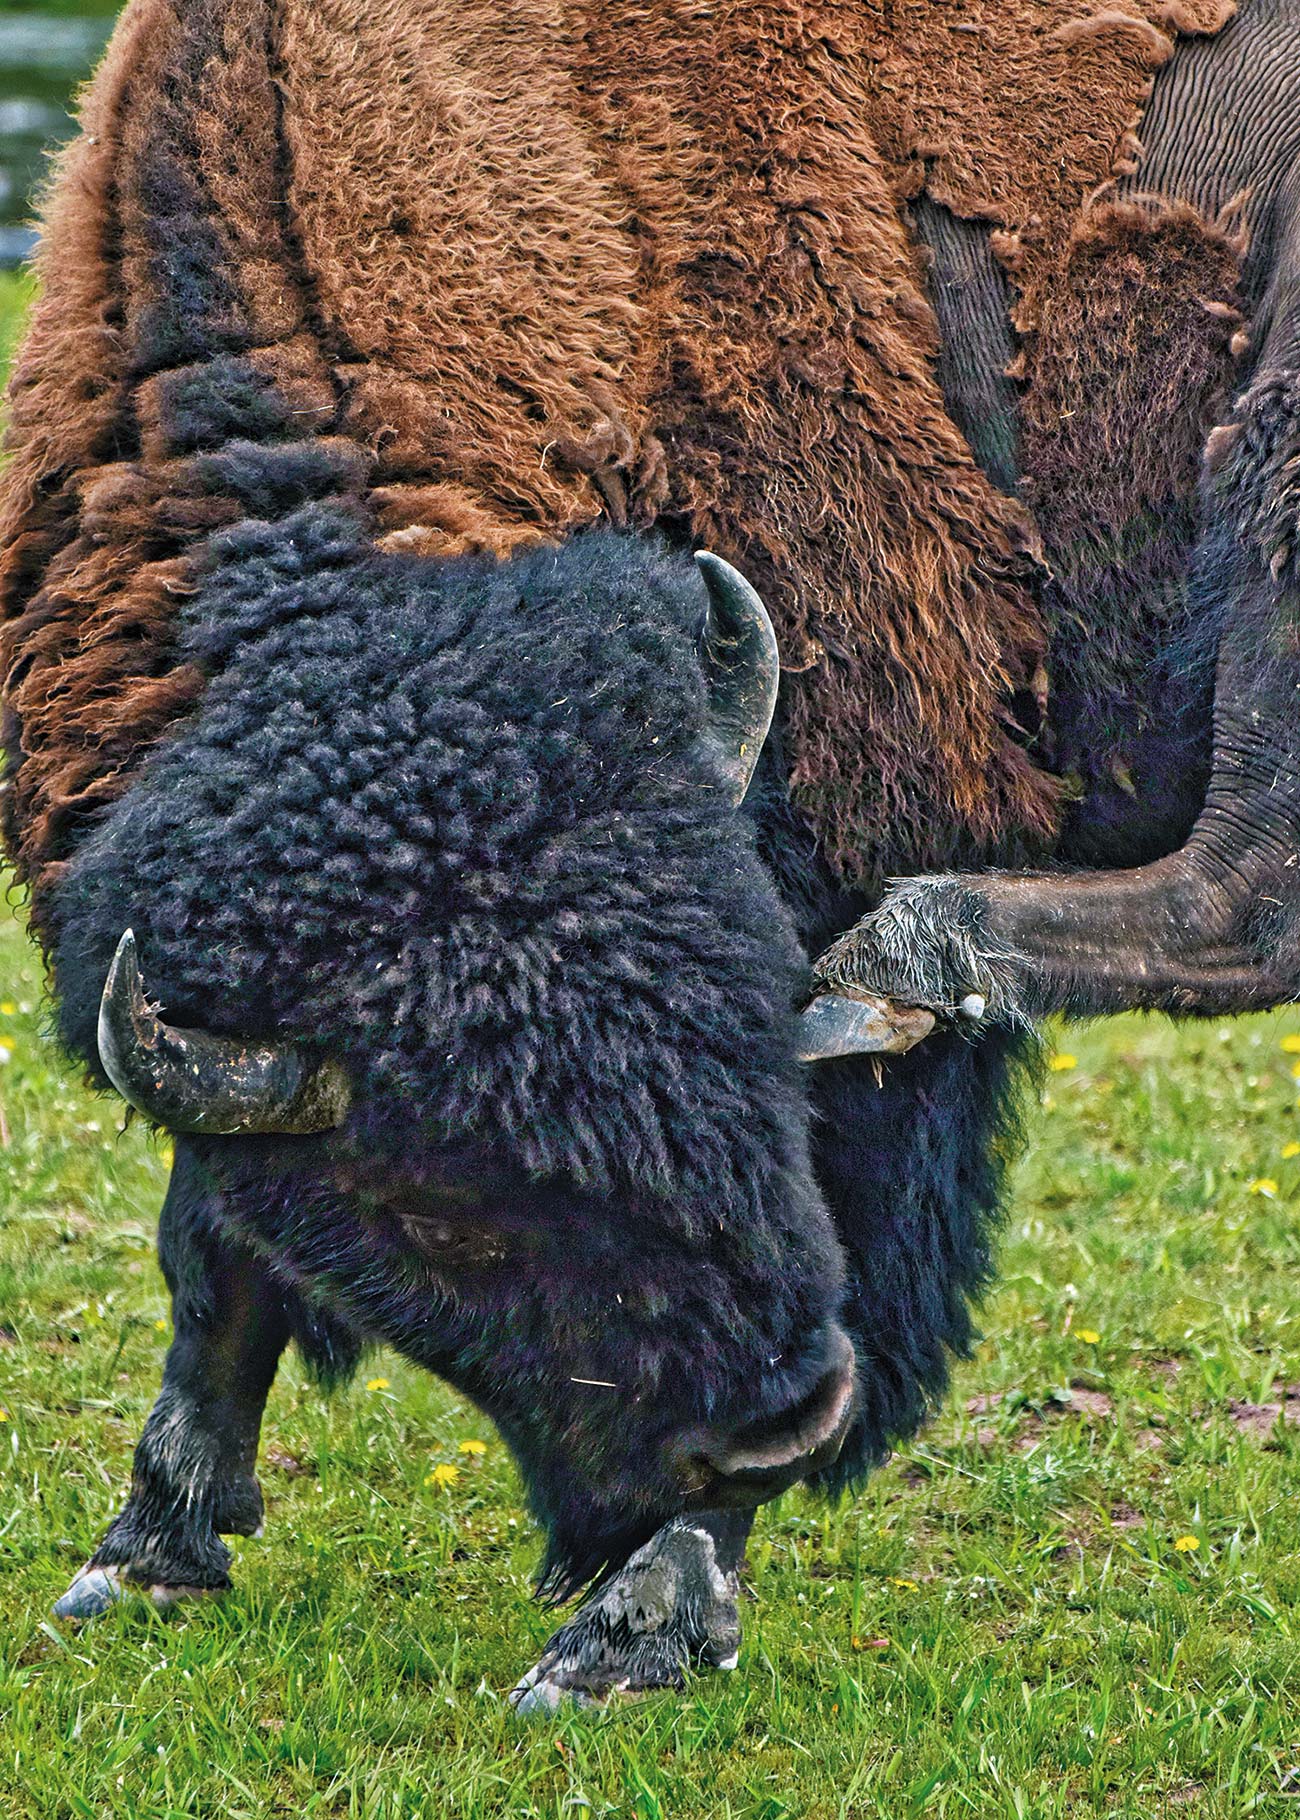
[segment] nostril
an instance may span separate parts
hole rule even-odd
[[[743,1425],[725,1436],[708,1436],[698,1451],[714,1471],[730,1479],[764,1480],[782,1474],[787,1482],[834,1459],[852,1420],[856,1387],[856,1360],[853,1345],[846,1333],[836,1324],[830,1331],[825,1368],[803,1398],[777,1415]]]

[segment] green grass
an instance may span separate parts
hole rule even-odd
[[[538,1546],[502,1445],[472,1409],[395,1357],[379,1356],[352,1390],[326,1403],[291,1362],[274,1390],[264,1431],[268,1537],[236,1546],[237,1591],[228,1601],[161,1615],[132,1604],[78,1634],[59,1632],[45,1616],[119,1503],[167,1342],[167,1304],[151,1245],[166,1169],[160,1149],[72,1080],[49,1041],[39,968],[14,918],[0,930],[0,1814],[18,1816],[545,1816],[560,1820],[784,1820],[795,1817],[1293,1815],[1300,1774],[1296,1520],[1300,1433],[1247,1415],[1300,1375],[1300,1088],[1281,1042],[1300,1014],[1186,1028],[1128,1019],[1067,1034],[1078,1065],[1052,1073],[1019,1177],[984,1340],[940,1418],[852,1504],[830,1512],[795,1494],[763,1514],[750,1550],[745,1645],[736,1675],[697,1680],[687,1692],[531,1727],[512,1720],[502,1696],[545,1639],[551,1620],[528,1597]],[[0,345],[26,293],[0,283]],[[428,1483],[438,1462],[459,1465],[454,1485]]]
[[[124,0],[0,0],[0,14],[34,14],[46,16],[112,18],[120,11]]]
[[[34,288],[30,277],[24,273],[0,271],[0,379],[7,371],[16,341],[21,331],[26,310],[31,300]]]

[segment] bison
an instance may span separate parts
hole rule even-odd
[[[861,1480],[942,1396],[991,1266],[1004,1167],[1037,1018],[1137,1006],[1216,1014],[1291,998],[1300,980],[1297,474],[1300,470],[1300,121],[1290,100],[1300,18],[1291,0],[952,0],[762,0],[729,9],[694,0],[130,0],[46,207],[40,300],[14,375],[0,542],[9,777],[4,816],[73,1057],[176,1140],[158,1240],[176,1331],[124,1508],[56,1611],[81,1620],[136,1586],[160,1601],[228,1586],[226,1535],[258,1529],[258,1423],[288,1342],[328,1384],[380,1340],[441,1375],[497,1422],[547,1538],[542,1587],[590,1594],[516,1692],[526,1709],[736,1662],[738,1566],[755,1507],[801,1478],[833,1495]]]

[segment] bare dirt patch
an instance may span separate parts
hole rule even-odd
[[[263,1449],[263,1460],[266,1465],[279,1471],[291,1478],[301,1477],[315,1470],[293,1454],[273,1441]]]
[[[1112,1419],[1114,1414],[1113,1400],[1107,1393],[1086,1387],[1076,1385],[1071,1387],[1069,1404],[1065,1405],[1063,1413],[1079,1413],[1091,1420],[1103,1421]]]
[[[1069,1387],[1052,1391],[1040,1399],[1031,1398],[1018,1389],[1000,1393],[981,1393],[967,1400],[966,1411],[970,1416],[989,1416],[1000,1412],[1016,1431],[1014,1446],[1021,1451],[1035,1444],[1038,1435],[1050,1422],[1077,1415],[1092,1424],[1114,1420],[1114,1402],[1109,1394],[1085,1384],[1073,1383]],[[1006,1433],[986,1424],[976,1431],[976,1444],[983,1449],[995,1447]]]
[[[1277,1400],[1260,1404],[1240,1399],[1230,1399],[1225,1407],[1230,1419],[1238,1431],[1269,1446],[1277,1446],[1279,1423],[1284,1427],[1300,1427],[1300,1383],[1277,1388]]]

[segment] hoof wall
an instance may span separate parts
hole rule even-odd
[[[126,1580],[120,1567],[92,1567],[83,1569],[52,1608],[52,1616],[59,1621],[81,1622],[97,1617],[132,1594],[146,1598],[157,1610],[163,1610],[177,1603],[221,1596],[228,1588],[187,1585],[147,1584]]]
[[[125,1590],[117,1569],[92,1567],[82,1571],[52,1607],[53,1618],[65,1621],[80,1621],[100,1616],[125,1596]]]
[[[515,1714],[525,1717],[547,1718],[567,1710],[592,1708],[600,1704],[591,1694],[580,1689],[566,1686],[561,1679],[534,1669],[521,1680],[508,1696]]]

